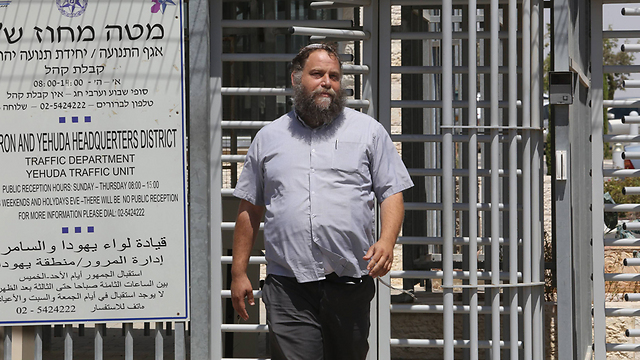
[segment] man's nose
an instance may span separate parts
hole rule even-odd
[[[325,87],[326,88],[331,88],[331,79],[329,75],[325,75],[324,77],[323,75],[321,82],[321,86]]]

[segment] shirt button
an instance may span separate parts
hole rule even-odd
[[[311,194],[314,195],[315,193],[315,191],[311,191]]]
[[[315,149],[312,149],[311,152],[314,153],[315,153]]]

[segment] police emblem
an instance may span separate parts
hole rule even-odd
[[[70,17],[76,17],[81,15],[85,12],[88,0],[56,0],[57,7],[60,12],[65,16]]]

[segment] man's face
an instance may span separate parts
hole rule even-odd
[[[337,59],[332,57],[325,50],[318,50],[311,53],[308,58],[302,71],[292,73],[291,78],[294,91],[293,101],[297,113],[304,122],[309,126],[314,128],[324,124],[329,124],[341,113],[344,107],[345,101],[344,95],[341,90],[341,78],[340,65]]]
[[[301,82],[302,87],[306,90],[307,94],[313,93],[314,98],[316,105],[323,109],[327,109],[335,97],[340,93],[341,85],[341,72],[340,65],[337,59],[330,56],[325,50],[318,50],[311,53],[308,58],[302,71]]]

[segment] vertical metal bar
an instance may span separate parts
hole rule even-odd
[[[492,60],[490,66],[490,87],[491,129],[490,133],[491,137],[490,153],[491,163],[491,193],[490,198],[491,208],[490,212],[491,230],[491,284],[496,285],[500,283],[499,275],[500,267],[500,247],[499,243],[500,231],[500,215],[499,211],[500,193],[499,178],[498,174],[500,154],[499,132],[497,128],[500,124],[499,117],[499,70],[498,66],[499,50],[499,0],[491,0],[490,7],[490,56]],[[500,288],[492,288],[491,293],[491,358],[495,360],[500,359]]]
[[[185,322],[175,322],[175,338],[174,340],[175,344],[174,348],[175,354],[175,360],[186,360],[185,328]],[[158,338],[160,339],[160,344],[162,344],[162,337],[161,332],[159,337],[158,337],[158,331],[156,334],[156,353],[159,349],[162,353],[162,345],[158,346]],[[162,356],[157,359],[162,360]],[[157,324],[156,327],[157,330]]]
[[[211,2],[213,9],[209,12],[209,0],[192,0],[187,3],[189,18],[189,57],[190,65],[189,72],[190,126],[189,143],[190,235],[190,251],[191,315],[193,331],[191,339],[191,354],[194,359],[219,359],[222,353],[221,346],[221,335],[215,326],[221,324],[221,305],[212,309],[212,303],[217,296],[212,296],[211,273],[219,273],[220,267],[216,272],[212,271],[212,263],[219,261],[210,252],[211,244],[209,226],[210,220],[210,164],[209,159],[212,142],[219,141],[220,133],[212,134],[209,128],[211,112],[210,88],[212,80],[216,80],[218,89],[215,100],[217,111],[221,112],[220,88],[221,84],[221,42],[222,30],[221,25],[222,1]],[[211,59],[210,35],[214,35],[216,46],[215,57]],[[216,67],[216,79],[211,79],[211,65]],[[212,313],[219,318],[214,324]],[[214,117],[218,123],[222,118]]]
[[[370,38],[362,42],[363,65],[369,65],[369,73],[363,76],[363,91],[362,98],[368,100],[370,105],[367,110],[367,114],[375,118],[378,116],[378,120],[390,134],[391,130],[390,99],[381,100],[379,95],[380,87],[391,90],[390,75],[391,44],[390,35],[390,4],[379,4],[373,1],[371,5],[363,8],[363,29],[371,34]],[[387,331],[390,324],[390,314],[384,327],[381,322],[380,312],[389,314],[390,305],[389,300],[390,295],[389,290],[379,286],[376,297],[371,304],[371,328],[369,334],[369,343],[386,342],[388,347],[389,332],[386,339],[380,337],[378,330]],[[389,32],[385,35],[386,39],[382,42],[379,36],[380,19],[386,19],[380,14],[381,10],[387,13],[388,21],[383,23],[389,26]],[[366,360],[377,360],[379,355],[378,351],[370,351]],[[381,76],[381,72],[385,72],[387,76]],[[381,105],[380,101],[386,101],[385,105]]]
[[[34,360],[42,360],[43,345],[42,336],[42,326],[35,326],[34,351]]]
[[[514,240],[509,249],[509,284],[518,284],[518,248],[516,240],[518,236],[518,183],[517,170],[519,153],[518,152],[517,130],[518,122],[517,96],[518,92],[517,75],[517,49],[517,33],[518,17],[516,0],[509,0],[508,13],[509,22],[508,27],[508,64],[509,72],[508,79],[509,127],[509,174],[508,178],[509,184],[509,227],[509,238]],[[509,289],[510,313],[509,318],[510,360],[519,359],[518,338],[518,288]]]
[[[379,7],[379,20],[377,25],[379,29],[378,46],[380,55],[377,69],[379,74],[378,84],[383,93],[391,94],[391,4],[390,0],[380,0],[378,5]],[[382,360],[391,358],[390,349],[391,327],[390,316],[390,298],[391,296],[389,287],[381,286],[378,281],[378,319],[377,358]],[[378,111],[379,117],[379,121],[386,127],[388,123],[389,133],[391,126],[391,113],[390,96],[378,96],[379,107]],[[363,47],[372,46],[371,42],[364,42]],[[383,278],[386,282],[390,283],[390,275]],[[365,29],[370,27],[366,24]],[[377,24],[373,24],[374,29]]]
[[[542,173],[540,170],[542,166],[541,162],[543,151],[542,131],[533,132],[531,178],[531,211],[532,265],[532,282],[539,282],[544,279],[544,260],[543,251],[544,245],[541,196]],[[540,122],[542,111],[542,91],[543,53],[542,49],[544,28],[543,19],[543,0],[532,0],[531,15],[531,109],[531,126],[537,128],[542,127]],[[537,287],[532,290],[533,295],[532,338],[532,359],[544,359],[544,307],[543,287]]]
[[[531,7],[530,0],[523,0],[522,7],[522,95],[523,140],[522,179],[522,201],[523,205],[522,220],[523,227],[522,236],[523,240],[522,255],[523,262],[522,266],[523,278],[523,283],[531,283],[531,268],[532,264],[531,251],[531,207],[525,204],[531,204],[532,191],[531,186],[532,151],[531,146],[531,110],[531,50],[533,46],[531,36]],[[526,286],[523,290],[523,356],[523,360],[532,360],[532,326],[531,287]]]
[[[104,324],[95,324],[94,345],[94,360],[103,360],[103,352],[104,340],[106,325]]]
[[[72,334],[73,326],[70,324],[66,324],[63,329],[64,349],[64,359],[67,360],[73,360],[73,343]]]
[[[123,325],[125,333],[125,360],[133,360],[133,349],[134,346],[133,341],[133,324],[131,323],[125,323]]]
[[[468,166],[469,170],[469,217],[469,227],[468,231],[469,241],[469,284],[471,285],[469,297],[470,314],[469,319],[470,360],[478,360],[478,292],[476,287],[478,283],[477,275],[478,261],[478,249],[477,245],[478,229],[478,212],[476,203],[478,202],[478,179],[477,175],[478,159],[477,129],[473,126],[477,125],[477,54],[477,0],[470,0],[468,10],[468,30],[469,34],[468,49],[468,64],[469,68],[468,85],[468,99],[469,103],[468,118],[470,129],[470,136],[468,150],[469,162]]]
[[[223,283],[220,260],[222,255],[222,238],[221,233],[222,211],[222,200],[221,196],[222,182],[222,165],[221,161],[222,151],[222,131],[221,127],[222,117],[222,63],[217,56],[222,53],[222,28],[221,23],[222,1],[214,1],[210,10],[211,27],[215,36],[211,36],[211,44],[210,53],[212,57],[210,72],[211,76],[211,83],[210,87],[211,97],[209,122],[208,126],[210,141],[210,145],[208,157],[210,198],[209,197],[210,215],[209,221],[210,225],[209,231],[210,249],[206,252],[211,254],[211,258],[215,266],[212,271],[211,281],[208,286],[212,294],[208,305],[211,319],[210,341],[212,354],[211,359],[218,359],[222,357],[222,335],[220,330],[222,325],[222,299],[220,295],[223,288]]]
[[[12,327],[8,326],[4,327],[4,360],[12,360]]]
[[[163,360],[164,358],[164,340],[162,332],[163,329],[162,322],[156,322],[155,325],[154,335],[155,353],[155,359],[158,360]],[[176,355],[177,353],[177,346],[176,348]],[[176,340],[177,342],[177,337]]]
[[[602,194],[603,178],[602,170],[603,152],[603,123],[602,119],[603,99],[603,65],[602,58],[603,54],[602,47],[603,40],[602,33],[603,26],[602,22],[602,0],[591,0],[591,69],[592,73],[591,80],[591,93],[592,157],[592,217],[593,261],[593,291],[594,350],[595,360],[606,359],[606,345],[605,338],[606,334],[605,303],[604,261],[603,222],[604,207]]]
[[[444,360],[454,360],[454,326],[453,303],[454,299],[453,288],[453,240],[454,232],[453,203],[454,199],[453,178],[453,131],[451,127],[453,123],[453,60],[452,47],[453,43],[452,34],[452,5],[451,1],[444,1],[442,7],[441,20],[442,42],[442,122],[443,126],[442,135],[442,167],[443,171],[442,182],[442,232],[443,240],[442,263],[444,276],[443,281],[443,306]]]

